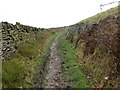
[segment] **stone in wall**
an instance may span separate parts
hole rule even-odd
[[[0,22],[0,60],[3,60],[2,53],[2,24]]]
[[[1,25],[2,31],[1,29],[2,36],[1,34],[2,38],[2,48],[1,53],[2,51],[2,57],[4,57],[4,60],[8,60],[11,59],[15,52],[17,51],[15,47],[16,45],[22,42],[31,41],[32,41],[36,40],[37,34],[42,31],[44,31],[44,29],[40,30],[42,29],[39,28],[28,26],[23,25],[18,22],[17,21],[15,25],[14,25],[7,22],[2,22]]]

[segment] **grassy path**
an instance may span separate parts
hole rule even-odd
[[[86,73],[81,70],[83,68],[82,65],[81,66],[78,62],[79,59],[76,55],[76,50],[75,50],[73,45],[72,45],[65,39],[65,35],[63,35],[59,40],[58,47],[59,45],[59,53],[62,59],[62,63],[61,67],[63,74],[64,77],[66,82],[70,84],[69,85],[70,87],[79,88],[87,88],[89,83],[89,81],[86,76],[85,74]]]
[[[53,41],[50,47],[50,52],[48,53],[50,53],[48,66],[47,67],[47,74],[45,80],[45,84],[46,84],[45,88],[65,88],[66,87],[66,83],[64,81],[62,77],[61,70],[61,60],[59,56],[58,57],[57,48],[57,43],[58,39],[60,36],[59,34]]]
[[[24,42],[18,43],[16,47],[17,47],[17,51],[11,60],[5,61],[7,62],[2,62],[2,87],[5,88],[33,88],[34,84],[34,83],[36,80],[35,74],[40,73],[42,75],[40,71],[42,69],[41,66],[42,66],[44,61],[43,61],[45,57],[43,57],[47,50],[52,40],[55,36],[55,35],[59,33],[54,34],[51,32],[41,32],[37,39],[34,41]],[[40,79],[39,81],[41,81]]]

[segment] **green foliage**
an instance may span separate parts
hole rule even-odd
[[[99,13],[98,14],[88,18],[79,22],[80,23],[93,24],[98,24],[101,19],[103,19],[109,15],[112,15],[116,13],[120,10],[120,7],[114,7],[116,8],[112,8],[106,11]]]
[[[34,58],[37,54],[38,56],[39,51],[38,53],[38,48],[36,47],[39,47],[39,43],[31,42],[33,43],[26,43],[22,42],[24,43],[20,43],[17,47],[18,52],[23,56],[24,56],[30,59]]]
[[[32,40],[27,41],[29,42],[25,41],[27,42],[22,42],[16,45],[17,52],[16,53],[11,60],[6,61],[2,63],[2,87],[5,88],[19,88],[17,87],[24,88],[32,88],[34,83],[35,77],[34,79],[35,74],[39,71],[40,68],[39,68],[43,61],[42,62],[42,57],[44,53],[45,51],[46,53],[47,47],[48,49],[50,43],[52,39],[55,35],[55,32],[54,34],[51,32],[50,31],[46,32],[42,31],[44,32],[39,33],[37,38],[34,41]]]
[[[19,87],[23,86],[21,87],[26,87],[30,84],[31,85],[32,83],[30,79],[32,78],[32,76],[31,72],[33,72],[33,67],[32,69],[34,62],[35,61],[31,61],[25,60],[27,59],[18,53],[16,53],[14,57],[15,58],[11,58],[13,59],[6,62],[3,62],[2,69],[3,69],[2,76],[3,76],[2,78],[3,82],[2,80],[3,84],[2,82],[3,86],[3,88],[14,88],[12,87],[16,88]]]
[[[61,67],[66,82],[71,82],[73,83],[72,87],[79,88],[87,88],[89,83],[89,80],[85,77],[85,73],[78,68],[83,66],[77,65],[78,57],[75,56],[76,50],[75,50],[73,45],[71,45],[66,39],[65,41],[65,36],[62,36],[59,41],[59,46],[58,44],[59,48],[59,52],[62,59],[63,57],[63,62],[66,64],[62,64],[62,69]]]
[[[119,62],[119,56],[118,49],[117,49],[119,45],[118,42],[119,41],[118,37],[118,33],[119,31],[117,26],[118,26],[120,20],[117,18],[119,15],[120,6],[118,7],[116,7],[101,13],[96,14],[98,15],[93,16],[81,21],[75,26],[70,27],[67,38],[72,44],[77,46],[76,48],[78,53],[76,54],[79,58],[79,62],[83,65],[84,65],[83,69],[85,69],[87,73],[87,74],[92,81],[91,83],[90,81],[90,87],[95,88],[101,88],[105,87],[119,88],[119,80],[120,82],[119,75],[120,72],[119,67],[120,67]],[[80,27],[81,28],[76,34],[76,27]],[[105,77],[109,77],[106,81]],[[95,25],[91,25],[91,24],[95,24]],[[96,25],[97,23],[99,25]],[[84,26],[81,26],[82,25]],[[85,29],[82,29],[83,28]],[[78,84],[79,86],[79,83]]]

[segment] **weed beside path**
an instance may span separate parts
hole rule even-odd
[[[36,79],[34,77],[35,74],[38,73],[43,62],[43,56],[49,46],[50,43],[52,39],[56,34],[51,33],[53,32],[41,32],[38,37],[34,42],[32,41],[19,43],[16,47],[17,47],[17,51],[11,60],[6,61],[2,63],[2,87],[5,88],[33,88],[34,84],[34,82]]]
[[[65,81],[68,82],[70,87],[79,88],[85,88],[89,87],[89,84],[90,80],[86,78],[85,73],[86,72],[81,71],[82,66],[78,64],[77,65],[78,57],[74,54],[76,53],[76,49],[75,51],[73,44],[72,46],[65,38],[65,35],[63,35],[59,40],[58,46],[59,48],[59,53],[61,57],[62,61],[62,63],[61,67]]]

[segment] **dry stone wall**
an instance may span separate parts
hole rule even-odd
[[[2,60],[2,24],[0,22],[0,60]]]
[[[0,48],[1,49],[0,52],[0,57],[1,55],[0,59],[3,60],[8,60],[13,56],[16,51],[16,45],[20,43],[21,42],[27,42],[36,40],[37,34],[41,33],[39,32],[45,31],[45,29],[42,29],[34,27],[28,26],[23,25],[17,22],[16,23],[15,25],[5,22],[1,22],[3,23],[0,23],[0,41],[1,39],[0,43],[1,47]]]

